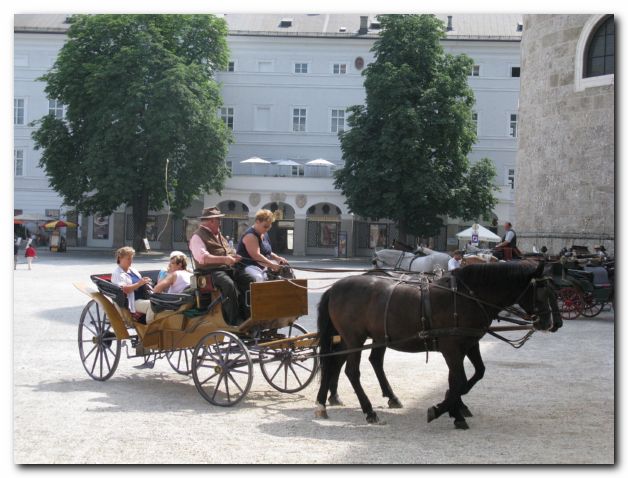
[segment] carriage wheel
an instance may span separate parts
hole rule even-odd
[[[202,397],[211,403],[218,406],[233,406],[242,400],[250,389],[253,377],[253,364],[249,353],[245,345],[232,333],[217,331],[208,334],[199,341],[194,350],[192,360],[192,373],[195,385]]]
[[[605,304],[605,302],[597,300],[593,293],[585,293],[583,300],[583,304],[582,315],[586,317],[591,318],[596,316],[600,314]]]
[[[576,288],[570,287],[560,288],[557,294],[557,299],[561,314],[561,318],[565,320],[570,320],[575,319],[581,314],[583,306],[583,298],[581,293]]]
[[[184,349],[182,350],[178,350],[172,351],[167,353],[166,357],[171,367],[178,373],[184,375],[189,375],[192,371],[192,356],[193,352],[192,349]]]
[[[286,393],[294,393],[306,388],[316,375],[318,364],[315,347],[305,348],[286,347],[282,349],[263,348],[259,354],[261,372],[268,383],[278,391]],[[276,330],[277,335],[288,338],[306,334],[308,330],[297,324]]]
[[[121,341],[117,340],[110,321],[105,312],[95,300],[91,300],[84,308],[80,318],[78,332],[78,342],[80,358],[85,369],[89,376],[95,380],[104,381],[110,378],[117,368],[121,354]]]

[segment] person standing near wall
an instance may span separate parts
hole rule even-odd
[[[26,248],[25,252],[25,256],[27,260],[28,266],[28,270],[32,270],[32,261],[37,257],[35,248],[29,243]]]

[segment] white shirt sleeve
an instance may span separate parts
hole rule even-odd
[[[509,242],[509,243],[513,240],[514,236],[514,234],[511,230],[507,232],[505,236],[505,240]]]

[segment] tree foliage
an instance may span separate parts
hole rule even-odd
[[[221,101],[219,86],[214,78],[216,71],[225,67],[228,61],[227,28],[225,21],[211,15],[77,15],[72,17],[68,37],[52,69],[40,79],[46,83],[45,90],[49,98],[59,100],[68,108],[64,120],[49,115],[35,122],[39,127],[33,134],[37,149],[42,149],[40,165],[48,175],[51,187],[63,196],[65,203],[82,213],[108,215],[124,203],[132,206],[134,222],[134,246],[141,251],[148,210],[160,210],[167,202],[175,214],[180,214],[196,196],[212,189],[220,191],[229,173],[224,162],[231,134],[217,114]]]
[[[485,158],[471,166],[467,157],[476,138],[472,115],[474,95],[466,80],[474,61],[464,55],[445,54],[440,42],[445,34],[444,24],[432,15],[382,15],[380,19],[383,31],[372,49],[376,59],[363,71],[367,104],[349,107],[348,130],[339,136],[345,164],[336,174],[335,184],[343,193],[351,210],[364,217],[392,219],[398,223],[401,232],[422,236],[437,234],[445,216],[460,217],[467,220],[488,214],[495,205],[493,181],[496,173],[491,161]]]

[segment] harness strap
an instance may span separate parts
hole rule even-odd
[[[446,328],[434,329],[426,330],[419,332],[419,337],[424,339],[431,338],[443,337],[448,336],[460,336],[475,337],[480,338],[485,335],[488,329],[463,328],[459,327],[454,327],[452,328]]]
[[[388,310],[389,306],[393,293],[395,289],[401,282],[396,282],[390,290],[390,292],[387,298],[387,299],[384,311],[384,344],[388,344],[389,343],[389,339],[387,326],[388,318]]]

